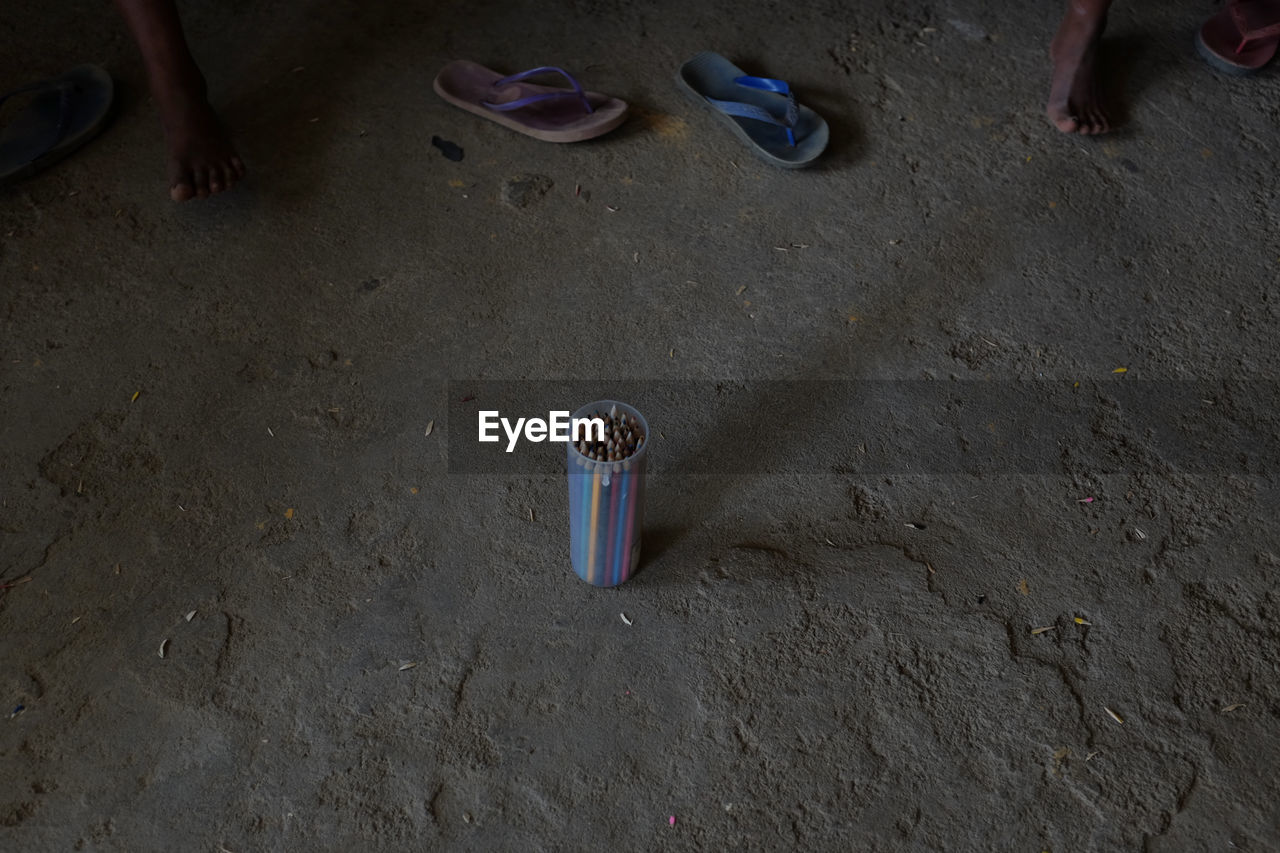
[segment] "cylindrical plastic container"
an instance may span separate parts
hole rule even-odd
[[[634,407],[617,401],[602,400],[584,406],[571,416],[571,431],[573,420],[603,415],[616,406],[616,411],[636,420],[644,440],[633,454],[622,460],[613,462],[593,460],[582,454],[573,440],[567,443],[571,562],[577,576],[596,586],[610,587],[619,585],[636,573],[639,563],[643,514],[646,459],[651,438],[647,421]]]

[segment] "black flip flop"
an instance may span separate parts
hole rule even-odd
[[[12,98],[25,98],[27,102],[21,111],[6,122],[0,113],[0,188],[4,188],[49,167],[72,153],[96,136],[105,126],[113,100],[114,86],[110,74],[96,65],[81,65],[60,76],[24,86],[0,96],[0,109]]]

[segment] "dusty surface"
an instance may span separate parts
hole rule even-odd
[[[15,585],[0,598],[0,847],[37,850],[493,849],[1276,850],[1280,649],[1276,470],[1243,448],[1209,470],[1188,467],[1108,405],[1104,383],[1167,380],[1270,383],[1277,375],[1277,75],[1226,80],[1195,57],[1191,35],[1207,4],[1118,4],[1110,25],[1127,124],[1102,140],[1062,138],[1041,113],[1056,9],[1037,3],[504,3],[186,3],[189,33],[253,175],[233,196],[180,208],[167,201],[159,131],[134,51],[106,3],[50,3],[0,12],[0,89],[88,60],[105,64],[122,84],[116,124],[78,157],[0,197],[0,578]],[[447,422],[449,379],[1047,380],[1097,395],[1097,429],[1049,454],[1042,470],[865,471],[843,448],[789,436],[777,472],[682,480],[673,461],[712,441],[679,406],[648,410],[668,471],[651,479],[646,570],[617,591],[590,589],[568,571],[563,477],[451,474],[446,447],[471,433]],[[429,92],[434,70],[460,56],[511,71],[553,61],[632,103],[637,116],[609,139],[566,148],[534,142],[446,106]],[[833,125],[824,167],[796,175],[757,164],[673,86],[677,63],[708,46],[791,82]],[[888,410],[865,439],[908,460],[915,434]],[[1247,404],[1215,415],[1226,436],[1267,431]],[[859,398],[852,383],[815,400],[837,423]],[[973,426],[962,409],[913,414],[924,424]],[[434,133],[466,149],[458,164],[428,145]]]

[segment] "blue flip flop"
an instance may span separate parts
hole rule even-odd
[[[113,101],[114,83],[105,70],[95,65],[81,65],[60,76],[24,86],[0,96],[0,168],[0,189],[52,165],[72,153],[97,135],[105,125]],[[22,97],[27,99],[25,106],[9,120],[4,120],[3,107],[8,100]]]
[[[828,145],[829,131],[826,121],[808,107],[798,104],[788,84],[781,80],[750,76],[720,54],[708,51],[698,54],[680,67],[676,82],[692,97],[705,105],[762,159],[784,168],[801,168],[812,164]]]

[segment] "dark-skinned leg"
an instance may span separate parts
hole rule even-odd
[[[1047,112],[1050,119],[1059,130],[1069,133],[1094,134],[1107,132],[1110,126],[1099,95],[1095,64],[1098,43],[1104,28],[1111,0],[1068,0],[1068,6],[1051,46],[1051,58],[1054,66]]]
[[[202,198],[231,188],[246,172],[224,128],[208,102],[206,83],[189,50],[173,0],[114,0],[140,50],[148,73],[151,91],[159,112],[168,148],[170,193],[173,200],[184,201],[194,197]]]

